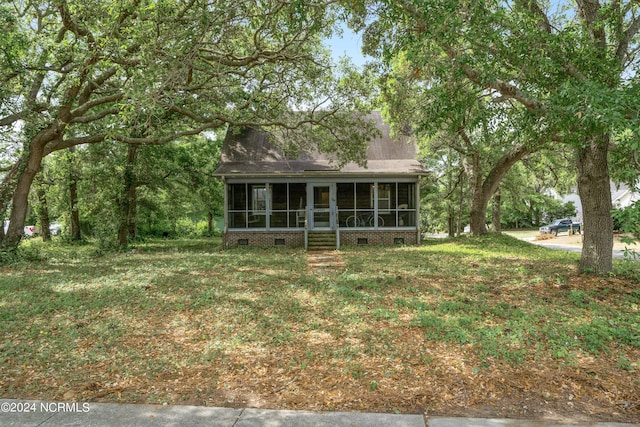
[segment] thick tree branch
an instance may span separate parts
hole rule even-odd
[[[534,17],[538,19],[538,27],[546,33],[551,34],[552,30],[552,27],[549,20],[547,16],[539,5],[537,0],[518,0],[514,3],[524,9],[529,11]]]
[[[520,160],[526,156],[536,151],[537,150],[526,144],[522,144],[512,148],[509,152],[506,153],[498,160],[485,179],[483,183],[483,192],[486,194],[491,195],[495,192],[507,171]]]
[[[499,92],[502,98],[509,98],[514,99],[524,106],[531,113],[539,115],[543,115],[545,110],[542,104],[536,100],[532,99],[515,85],[507,82],[500,79],[488,80],[483,79],[480,73],[467,64],[462,64],[460,67],[468,79],[486,89],[493,89]],[[455,62],[456,54],[454,50],[449,46],[445,46],[445,50],[450,59]]]
[[[0,126],[10,126],[18,121],[26,119],[30,114],[35,113],[39,113],[47,110],[47,107],[42,105],[38,105],[31,109],[23,111],[6,116],[0,119]]]
[[[53,141],[45,147],[44,152],[44,156],[48,155],[53,152],[76,146],[78,145],[103,142],[106,138],[106,134],[97,134],[88,136],[64,139],[60,139]]]
[[[112,95],[88,101],[76,108],[71,111],[72,121],[78,122],[82,121],[82,116],[86,113],[93,108],[110,103],[123,99],[123,93],[119,92]],[[101,116],[106,118],[106,115]]]
[[[578,16],[584,21],[586,29],[590,34],[594,43],[599,49],[601,54],[604,54],[606,47],[606,34],[603,25],[598,21],[601,19],[599,15],[601,11],[601,6],[598,0],[575,0],[578,8]]]
[[[113,108],[108,108],[97,113],[92,115],[87,115],[76,117],[71,120],[71,123],[89,123],[101,120],[108,116],[112,115],[115,116],[121,112],[120,108],[116,107],[111,107]]]
[[[78,104],[81,105],[86,104],[93,92],[104,85],[107,80],[116,75],[117,71],[117,67],[111,67],[96,78],[88,81],[85,87],[80,94],[78,100]]]
[[[86,37],[90,45],[93,46],[95,42],[95,40],[91,32],[87,29],[80,26],[73,20],[68,7],[66,0],[59,0],[57,4],[59,13],[63,23],[64,27],[68,30],[72,32],[79,37]]]
[[[627,59],[629,54],[628,50],[631,42],[636,36],[640,30],[640,15],[634,19],[626,30],[622,34],[616,50],[616,57],[618,60],[620,65],[624,65]]]

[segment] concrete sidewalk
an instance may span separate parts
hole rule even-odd
[[[512,427],[551,427],[562,425],[553,423],[523,420],[427,417],[419,415],[342,412],[315,412],[301,411],[202,407],[91,403],[73,403],[30,401],[7,399],[0,399],[0,427],[32,427],[75,426],[82,427],[159,426],[194,427],[198,426],[233,427],[308,427],[396,427]],[[608,427],[623,427],[640,426],[639,424],[605,423],[581,424],[581,426]]]

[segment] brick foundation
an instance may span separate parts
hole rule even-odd
[[[223,236],[223,241],[224,247],[242,246],[245,242],[247,246],[270,247],[275,247],[279,246],[288,247],[304,247],[304,231],[297,230],[295,231],[246,231],[227,231]]]
[[[243,245],[258,247],[304,247],[304,231],[299,230],[291,231],[265,231],[261,230],[251,231],[241,230],[243,231],[227,231],[223,236],[223,241],[224,247],[244,246]],[[340,244],[345,246],[352,245],[382,245],[391,246],[401,244],[410,245],[414,245],[418,244],[418,232],[414,230],[340,230]]]
[[[380,245],[391,246],[399,244],[414,245],[418,244],[418,232],[414,230],[354,230],[352,231],[340,230],[340,245]]]

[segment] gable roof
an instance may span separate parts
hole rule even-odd
[[[255,128],[230,129],[227,133],[222,149],[220,162],[215,174],[219,176],[291,175],[324,175],[340,173],[358,175],[423,175],[427,172],[416,159],[417,153],[417,146],[415,139],[404,136],[391,137],[389,125],[384,122],[380,112],[374,112],[367,118],[374,121],[381,135],[369,141],[366,153],[367,165],[363,167],[351,162],[339,168],[333,156],[317,152],[302,152],[295,158],[288,158],[280,147],[270,141],[268,133]]]

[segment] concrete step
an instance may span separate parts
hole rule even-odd
[[[309,238],[308,241],[311,242],[336,242],[336,239],[334,238],[319,238],[313,239]]]
[[[336,246],[334,245],[330,246],[309,246],[307,249],[307,251],[312,252],[319,252],[330,251],[334,251],[336,250]]]
[[[307,248],[311,251],[316,251],[335,250],[337,245],[337,238],[335,232],[312,232],[308,234],[307,242],[308,244]]]

